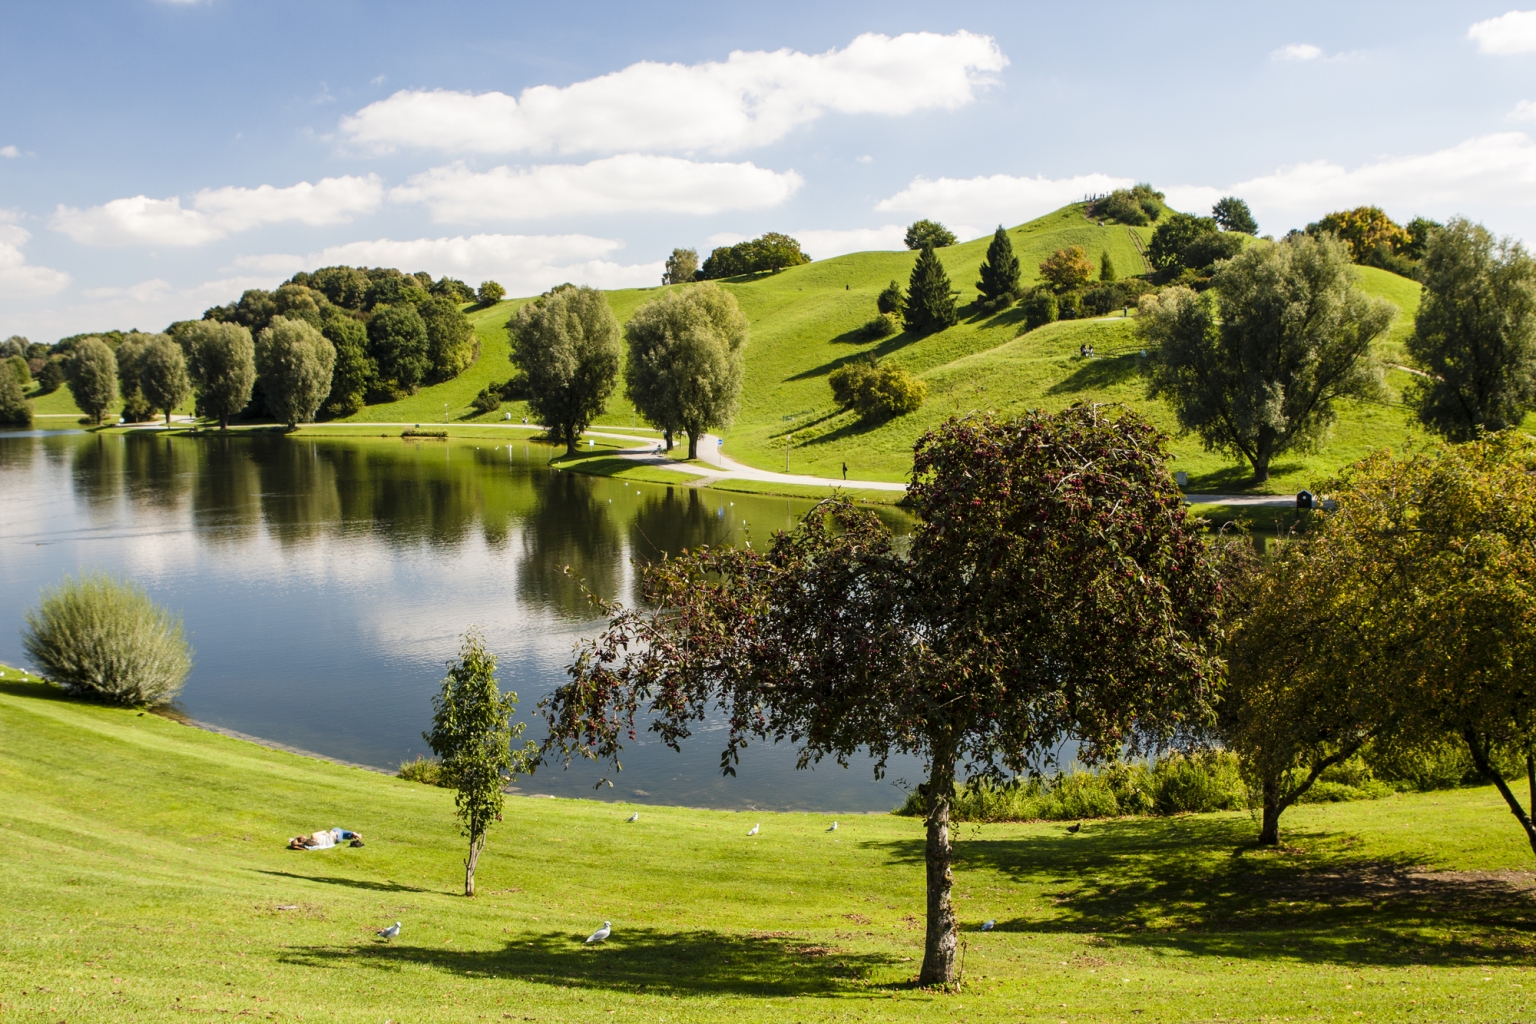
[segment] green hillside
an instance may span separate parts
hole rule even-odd
[[[1171,434],[1177,427],[1165,404],[1146,400],[1138,371],[1141,356],[1132,321],[1121,317],[1061,322],[1024,335],[1018,310],[968,318],[949,330],[918,339],[904,333],[878,342],[865,340],[858,330],[873,314],[876,294],[892,279],[905,283],[916,257],[911,252],[870,252],[834,257],[762,277],[726,281],[753,324],[740,416],[726,435],[728,454],[750,465],[782,470],[791,432],[790,470],[836,478],[844,461],[857,479],[902,480],[909,469],[911,444],[921,432],[955,413],[992,410],[1005,415],[1032,407],[1059,408],[1081,400],[1119,401],[1136,406]],[[1330,473],[1379,445],[1397,445],[1416,432],[1399,395],[1410,376],[1395,369],[1388,374],[1392,397],[1386,404],[1346,402],[1328,444],[1319,452],[1280,459],[1266,490],[1284,494]],[[391,405],[368,407],[354,420],[442,421],[468,421],[498,418],[475,415],[468,404],[484,384],[511,376],[503,325],[522,299],[472,314],[482,343],[482,359],[462,377]],[[870,353],[919,373],[929,385],[929,402],[916,414],[870,427],[833,405],[825,377],[841,363]],[[1147,269],[1136,241],[1146,244],[1153,229],[1096,225],[1075,204],[1010,230],[1028,284],[1038,279],[1037,264],[1057,249],[1079,244],[1095,259],[1106,250],[1123,276]],[[1386,271],[1361,267],[1360,287],[1395,303],[1402,313],[1378,353],[1390,365],[1406,362],[1402,343],[1411,329],[1420,286]],[[1229,491],[1246,487],[1248,468],[1203,450],[1195,438],[1174,438],[1173,449],[1192,489]],[[964,304],[976,297],[976,274],[990,239],[982,238],[943,249],[939,254]],[[623,321],[657,289],[627,289],[609,293],[616,313]],[[599,424],[632,427],[640,423],[620,394]],[[1082,344],[1094,345],[1099,358],[1084,361],[1076,355]],[[508,403],[502,411],[520,419],[527,411],[520,403]]]

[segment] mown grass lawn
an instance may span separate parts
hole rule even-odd
[[[69,702],[10,670],[0,682],[0,915],[0,1021],[187,1020],[192,1013],[310,1021],[846,1021],[1525,1020],[1536,985],[1531,853],[1490,788],[1302,808],[1287,815],[1284,849],[1255,851],[1246,813],[1090,822],[1076,836],[1044,823],[959,828],[956,900],[965,929],[964,983],[958,995],[918,990],[909,985],[922,951],[922,832],[920,822],[892,816],[833,816],[644,807],[628,825],[629,805],[513,797],[482,861],[477,899],[461,896],[461,852],[448,793],[227,738],[145,713]],[[286,837],[333,824],[363,831],[368,845],[309,854],[283,850]],[[607,918],[615,930],[606,946],[586,949],[580,940]],[[391,944],[373,933],[398,918],[404,930]]]

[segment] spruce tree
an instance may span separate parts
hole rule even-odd
[[[988,248],[986,256],[979,269],[980,279],[976,284],[984,301],[992,302],[1011,297],[1019,283],[1020,265],[1004,227],[999,225]]]
[[[1107,249],[1102,251],[1100,269],[1100,282],[1111,283],[1117,281],[1117,273],[1112,261],[1109,253]]]
[[[909,330],[918,333],[931,333],[954,325],[959,320],[955,300],[956,293],[951,288],[951,283],[932,247],[925,246],[920,253],[910,277],[907,299],[903,309],[904,326]]]

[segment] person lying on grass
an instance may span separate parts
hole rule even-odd
[[[288,849],[303,850],[327,849],[349,840],[352,846],[363,846],[361,834],[340,827],[317,831],[311,834],[295,836],[288,844]]]

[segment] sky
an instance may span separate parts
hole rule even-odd
[[[1279,235],[1337,209],[1375,203],[1395,218],[1464,216],[1536,244],[1536,12],[1477,2],[1099,3],[639,3],[375,3],[268,0],[7,0],[0,33],[0,331],[40,341],[111,328],[155,330],[303,270],[339,262],[501,282],[512,295],[534,294],[564,280],[612,288],[655,284],[673,247],[708,249],[772,230],[792,233],[813,258],[900,246],[904,225],[922,216],[941,220],[966,239],[1027,220],[1091,193],[1147,180],[1180,209],[1203,214],[1224,194],[1248,200],[1264,232]]]

